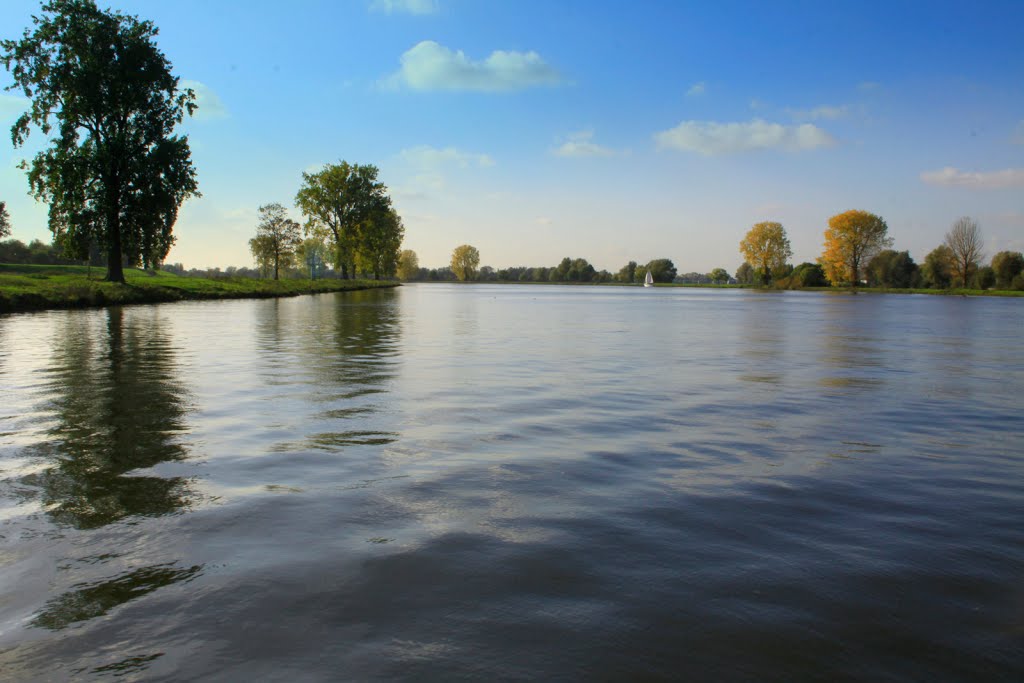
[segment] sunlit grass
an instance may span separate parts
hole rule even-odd
[[[261,298],[395,286],[394,282],[324,279],[314,281],[289,279],[276,281],[239,277],[207,278],[185,277],[161,271],[151,272],[135,269],[125,269],[126,285],[103,282],[104,269],[75,266],[0,264],[0,312],[139,303],[151,303],[192,299]]]

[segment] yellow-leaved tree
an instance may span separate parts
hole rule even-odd
[[[831,217],[828,222],[829,227],[825,231],[825,247],[819,261],[832,284],[850,283],[854,288],[860,284],[863,269],[871,259],[883,249],[892,246],[893,240],[887,234],[887,225],[881,217],[862,210],[851,210]]]
[[[418,257],[415,251],[406,249],[402,251],[399,256],[398,265],[398,277],[404,281],[410,281],[416,279],[419,274],[419,264]]]
[[[792,256],[791,246],[782,224],[775,222],[762,222],[755,224],[740,243],[740,250],[746,261],[759,271],[764,285],[770,284],[774,272],[779,272],[786,263]]]
[[[453,250],[450,264],[453,271],[460,281],[474,280],[480,261],[479,251],[474,247],[470,245],[460,245]]]

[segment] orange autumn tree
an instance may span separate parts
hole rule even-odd
[[[887,225],[881,217],[862,210],[851,210],[831,217],[828,222],[829,226],[825,231],[825,248],[818,260],[824,269],[828,278],[833,284],[848,283],[855,287],[860,283],[863,269],[870,260],[883,249],[892,246],[893,240],[887,234]]]

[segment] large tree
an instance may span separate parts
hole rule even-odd
[[[770,284],[773,275],[778,274],[792,256],[791,246],[782,224],[775,222],[761,222],[755,224],[740,243],[740,250],[746,261],[761,272],[764,284]]]
[[[931,251],[926,257],[921,270],[922,279],[929,288],[947,288],[951,286],[952,280],[951,266],[953,259],[953,251],[943,243]]]
[[[977,223],[969,217],[964,216],[958,219],[946,234],[944,244],[952,251],[952,259],[951,263],[953,275],[959,279],[963,288],[967,288],[970,278],[977,269],[982,256],[983,242]]]
[[[25,164],[34,197],[49,204],[49,226],[56,240],[70,253],[82,258],[93,241],[107,252],[107,280],[124,283],[123,262],[153,266],[164,259],[174,241],[171,232],[182,201],[199,195],[187,137],[172,135],[174,128],[196,108],[194,92],[178,89],[179,79],[171,74],[171,65],[153,41],[158,32],[152,23],[111,10],[101,11],[92,0],[53,0],[42,6],[42,16],[33,18],[35,31],[26,30],[20,40],[0,40],[1,58],[16,82],[8,89],[20,89],[31,101],[31,108],[11,127],[14,146],[23,146],[33,125],[49,138],[49,146]]]
[[[357,252],[358,261],[362,271],[370,273],[378,280],[382,277],[393,277],[398,267],[400,249],[404,234],[404,226],[398,213],[387,205],[383,205],[371,212],[367,219],[360,225]]]
[[[8,237],[11,233],[11,229],[9,215],[7,211],[5,202],[0,202],[0,238]]]
[[[880,251],[891,246],[893,241],[887,234],[887,225],[881,217],[862,210],[850,210],[830,218],[825,233],[825,249],[819,260],[831,282],[837,284],[848,282],[855,287],[859,285],[862,277],[864,266]]]
[[[329,237],[334,248],[334,261],[343,278],[356,277],[356,264],[359,247],[359,228],[375,212],[391,206],[385,185],[377,180],[378,170],[374,165],[351,164],[343,161],[337,164],[327,164],[319,172],[302,174],[303,183],[296,196],[296,204],[307,218],[306,233]]]
[[[288,217],[286,208],[277,202],[258,207],[259,218],[256,237],[250,240],[250,248],[257,261],[264,263],[273,271],[273,280],[278,280],[280,268],[291,264],[294,260],[297,248],[301,242],[301,226]]]
[[[480,255],[478,250],[474,247],[470,245],[460,245],[453,250],[450,266],[452,270],[460,281],[473,280],[476,276],[480,261]]]

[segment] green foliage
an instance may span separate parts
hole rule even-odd
[[[357,257],[361,272],[372,274],[374,279],[389,278],[394,276],[398,268],[401,244],[404,237],[404,227],[401,219],[395,209],[381,205],[374,209],[360,227]]]
[[[754,284],[756,275],[753,268],[749,263],[745,261],[738,268],[735,275],[737,282],[743,285],[750,285]]]
[[[712,283],[719,284],[727,284],[730,279],[729,273],[724,268],[715,268],[708,274],[708,278]]]
[[[869,286],[904,289],[916,286],[919,281],[918,267],[907,251],[899,252],[889,249],[880,252],[869,261],[866,267],[866,273]]]
[[[1024,269],[1024,256],[1021,252],[1001,251],[996,254],[992,259],[991,266],[994,272],[996,280],[995,286],[1004,289],[1010,288],[1015,278],[1021,274]]]
[[[553,282],[571,282],[584,283],[594,281],[597,276],[597,271],[586,259],[565,257],[557,266],[548,270],[548,281]]]
[[[996,282],[996,277],[994,269],[989,266],[984,266],[977,269],[972,285],[974,289],[986,290],[994,287]]]
[[[11,233],[11,228],[9,215],[6,206],[5,202],[0,202],[0,238],[8,237]]]
[[[20,41],[2,40],[0,58],[25,96],[31,99],[31,109],[18,118],[11,131],[15,146],[23,146],[33,125],[49,138],[49,144],[26,166],[33,196],[49,204],[49,226],[57,242],[76,258],[84,258],[93,240],[107,252],[108,280],[123,282],[122,261],[154,266],[164,259],[174,241],[172,230],[182,201],[198,194],[187,138],[172,135],[174,128],[197,107],[192,90],[178,91],[179,80],[170,73],[171,65],[153,42],[158,30],[151,23],[113,11],[100,11],[92,0],[54,0],[44,5],[42,17],[34,17],[35,31],[26,30]]]
[[[293,265],[297,248],[301,242],[300,225],[287,217],[287,210],[280,203],[271,203],[258,208],[259,219],[256,236],[249,241],[250,249],[261,271],[273,272],[273,279],[278,281],[280,269]]]
[[[677,270],[671,259],[656,259],[649,262],[645,269],[644,278],[646,275],[646,270],[650,272],[655,283],[671,283],[676,278]]]
[[[801,289],[807,287],[825,287],[829,285],[824,270],[820,264],[816,263],[804,262],[793,268],[790,273],[775,282],[776,287],[782,289]]]
[[[948,289],[952,282],[952,264],[954,257],[952,250],[943,243],[931,251],[925,258],[925,262],[921,268],[921,276],[923,285],[930,288]]]
[[[386,186],[377,179],[379,171],[376,166],[355,164],[342,161],[337,164],[328,164],[316,173],[302,173],[303,183],[296,196],[296,204],[307,218],[305,228],[306,234],[329,238],[334,248],[335,267],[339,268],[343,278],[355,277],[362,244],[361,230],[373,217],[392,209]]]
[[[635,274],[637,267],[637,263],[634,261],[629,261],[626,265],[621,268],[615,276],[615,281],[623,283],[631,283],[635,282]]]

